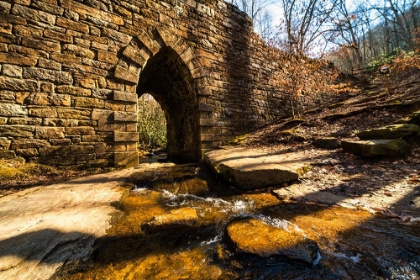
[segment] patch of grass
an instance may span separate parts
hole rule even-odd
[[[38,176],[46,174],[56,173],[58,171],[52,167],[39,164],[31,163],[23,163],[22,161],[14,160],[0,160],[0,180],[23,180],[31,177]]]

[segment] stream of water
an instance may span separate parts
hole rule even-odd
[[[114,216],[107,236],[97,241],[92,259],[63,269],[60,275],[66,279],[420,279],[420,228],[415,225],[403,225],[393,220],[375,216],[367,212],[323,205],[283,202],[271,193],[242,194],[235,189],[217,181],[201,168],[193,165],[180,165],[139,172],[130,178],[131,183],[126,186],[127,190],[120,203],[114,206],[121,210]],[[270,228],[279,228],[308,240],[312,240],[317,246],[316,255],[310,263],[297,260],[281,254],[265,256],[241,252],[230,246],[226,239],[226,226],[231,220],[245,217],[252,218],[261,221]],[[172,211],[173,209],[195,209],[199,220],[192,226],[162,229],[151,232],[146,231],[141,226],[155,217]],[[247,232],[248,236],[259,238],[260,231]]]

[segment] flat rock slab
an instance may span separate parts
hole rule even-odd
[[[148,233],[151,233],[168,230],[178,230],[187,229],[192,227],[196,225],[198,221],[198,216],[196,210],[188,207],[183,207],[185,208],[174,209],[165,214],[159,215],[154,217],[146,223],[141,226],[142,230]]]
[[[418,125],[412,124],[394,124],[386,126],[369,130],[362,131],[356,134],[361,140],[377,139],[396,139],[412,135],[419,133],[420,129]]]
[[[363,156],[365,157],[386,156],[400,156],[404,155],[409,152],[410,147],[404,140],[400,139],[377,139],[375,140],[353,141],[342,141],[341,143],[342,147],[345,152]]]
[[[300,261],[311,264],[316,258],[319,248],[315,241],[305,238],[302,233],[290,226],[287,222],[283,222],[283,227],[273,226],[259,219],[248,217],[234,220],[227,225],[226,230],[228,241],[238,253],[245,253],[254,254],[263,257],[269,257],[275,255],[282,255],[290,259]]]
[[[106,230],[110,227],[111,214],[117,210],[110,203],[119,201],[122,191],[120,185],[134,169],[126,169],[104,174],[94,175],[47,186],[35,187],[10,195],[0,198],[0,279],[48,279],[65,262],[69,262],[87,258],[93,250],[92,245],[97,238],[106,234]]]
[[[305,168],[313,161],[311,155],[302,152],[290,153],[282,153],[274,154],[273,151],[258,149],[232,148],[212,151],[205,154],[204,161],[213,171],[217,175],[223,177],[226,181],[231,182],[243,189],[249,190],[261,188],[267,186],[273,186],[278,185],[298,179],[300,172],[304,172]]]

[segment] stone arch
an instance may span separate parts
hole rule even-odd
[[[200,78],[201,68],[192,48],[173,30],[167,28],[157,27],[150,35],[144,31],[134,38],[130,42],[122,51],[121,57],[115,69],[115,78],[135,85],[137,97],[145,93],[151,94],[163,108],[167,117],[167,127],[168,157],[177,161],[196,161],[200,159],[200,150],[199,121],[200,117],[198,99],[198,95],[196,83]]]

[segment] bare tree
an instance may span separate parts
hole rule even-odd
[[[263,12],[266,7],[273,1],[270,0],[232,0],[231,3],[234,4],[239,7],[242,11],[247,13],[252,20],[253,20],[254,22],[258,15]],[[254,28],[255,26],[255,22],[254,23]]]
[[[346,0],[339,0],[335,13],[334,22],[336,26],[336,32],[340,35],[340,39],[335,42],[341,45],[352,49],[352,53],[355,59],[353,60],[357,61],[357,67],[362,69],[363,63],[362,52],[360,46],[360,41],[357,32],[357,28],[362,25],[358,19],[355,13],[350,12],[346,4]]]

